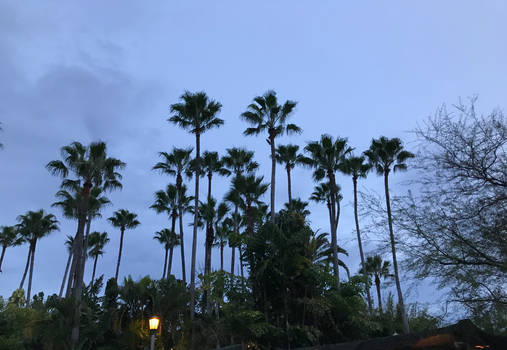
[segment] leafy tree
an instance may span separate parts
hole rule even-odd
[[[159,243],[163,244],[165,250],[164,267],[162,278],[168,278],[169,275],[171,275],[171,271],[173,256],[174,247],[178,246],[180,243],[180,238],[175,232],[168,229],[163,229],[155,233],[154,239],[158,241]]]
[[[378,300],[378,307],[381,314],[383,312],[382,308],[381,287],[381,279],[384,278],[392,277],[392,274],[390,272],[390,265],[389,261],[382,261],[381,256],[377,255],[367,257],[366,261],[363,268],[361,269],[361,273],[365,275],[374,277],[374,282],[376,287]]]
[[[255,97],[252,103],[247,107],[247,111],[241,114],[241,117],[252,126],[248,128],[244,131],[244,135],[257,135],[264,132],[268,132],[268,137],[266,140],[270,146],[271,154],[271,194],[270,198],[271,204],[271,220],[274,224],[275,216],[275,184],[276,162],[276,151],[275,138],[285,133],[289,134],[302,132],[301,128],[294,124],[287,123],[287,120],[294,110],[297,102],[287,100],[282,106],[278,102],[276,92],[269,90],[264,95]]]
[[[119,250],[117,263],[115,275],[115,280],[119,279],[118,278],[120,264],[122,252],[124,235],[126,229],[133,229],[137,227],[141,223],[137,219],[137,214],[132,213],[125,209],[121,209],[114,212],[112,217],[108,218],[108,221],[115,227],[119,228],[121,233]]]
[[[276,148],[276,161],[280,164],[284,165],[287,173],[288,183],[288,201],[290,207],[292,203],[291,178],[291,170],[297,165],[303,163],[303,155],[298,153],[299,147],[300,146],[288,144],[290,145],[281,145]]]
[[[13,247],[22,244],[22,239],[19,235],[18,230],[13,226],[2,226],[0,232],[0,245],[2,248],[2,252],[0,258],[0,272],[2,272],[1,268],[4,258],[7,247]]]
[[[347,144],[347,140],[343,138],[338,138],[335,140],[329,135],[324,134],[319,141],[313,141],[308,143],[304,150],[310,155],[303,159],[304,164],[314,168],[313,177],[315,181],[320,181],[327,177],[329,184],[329,204],[328,206],[330,214],[331,234],[331,244],[333,248],[333,267],[336,279],[336,285],[339,289],[338,251],[337,250],[337,233],[340,211],[340,203],[339,188],[336,181],[336,173],[341,167],[346,157],[352,150]]]
[[[230,148],[226,150],[226,154],[221,158],[225,168],[236,177],[245,173],[252,173],[258,168],[259,164],[253,160],[254,152],[241,148]],[[236,200],[230,201],[234,206],[234,212],[233,216],[234,224],[234,234],[236,238],[239,238],[239,220],[236,219],[239,217],[239,203],[237,197]],[[229,244],[232,250],[231,259],[231,274],[234,274],[235,252],[236,245],[234,243],[237,239],[230,239]]]
[[[170,109],[173,114],[169,119],[170,122],[175,124],[195,135],[196,144],[195,169],[195,184],[193,236],[191,266],[190,298],[191,308],[191,319],[194,319],[195,295],[195,269],[196,259],[197,229],[199,210],[198,211],[199,199],[199,176],[201,169],[200,144],[200,138],[203,133],[213,128],[217,128],[223,125],[224,121],[216,116],[220,111],[222,106],[220,103],[210,99],[204,92],[191,93],[187,91],[180,98],[182,102],[170,105]]]
[[[106,231],[101,233],[96,231],[90,234],[89,238],[88,255],[94,259],[92,278],[90,283],[92,286],[95,280],[95,275],[98,258],[104,254],[104,248],[110,240]]]
[[[153,168],[154,170],[158,170],[165,174],[171,175],[176,177],[176,185],[178,196],[179,235],[180,239],[182,274],[182,279],[186,285],[186,272],[183,223],[183,216],[188,210],[187,196],[185,196],[186,188],[183,182],[183,176],[192,177],[191,167],[191,156],[192,148],[185,149],[173,147],[172,153],[160,152],[159,155],[163,158],[163,162],[158,162]]]
[[[403,298],[399,276],[394,233],[393,228],[391,208],[391,203],[389,195],[389,187],[388,178],[391,170],[395,172],[399,171],[403,171],[407,169],[406,161],[415,155],[403,149],[402,140],[397,138],[389,139],[383,136],[378,139],[373,139],[369,149],[363,153],[368,157],[369,161],[376,170],[378,175],[384,175],[384,183],[388,222],[393,260],[393,266],[398,296],[398,303],[401,307],[404,327],[404,332],[409,334],[409,326]]]
[[[90,194],[92,187],[98,187],[106,191],[121,188],[121,175],[117,172],[125,167],[125,163],[115,158],[107,157],[106,144],[103,142],[95,142],[86,147],[78,142],[74,142],[69,145],[62,147],[61,151],[64,161],[56,160],[49,162],[46,166],[50,173],[66,178],[71,171],[78,180],[64,179],[63,186],[78,182],[81,187],[81,201],[78,212],[78,227],[75,239],[73,264],[75,273],[71,277],[74,281],[73,295],[74,303],[74,313],[72,321],[71,348],[73,350],[77,348],[79,340],[79,330],[84,268],[84,231],[88,213]]]
[[[53,214],[47,214],[42,209],[38,211],[29,211],[25,214],[18,217],[19,222],[16,226],[16,228],[23,237],[25,241],[29,243],[29,252],[28,257],[30,264],[27,293],[27,306],[30,302],[31,290],[36,247],[38,240],[48,235],[52,232],[59,229],[58,222]],[[24,280],[22,281],[20,289],[22,288]]]
[[[346,158],[342,164],[341,171],[347,174],[352,176],[353,185],[354,203],[354,215],[357,237],[361,261],[361,265],[364,273],[366,273],[365,262],[362,243],[360,230],[358,216],[357,184],[358,178],[366,178],[367,174],[371,168],[371,164],[365,163],[364,157],[356,157],[352,156],[347,158]],[[367,300],[370,312],[371,312],[372,308],[372,301],[369,288],[366,288],[367,296]]]

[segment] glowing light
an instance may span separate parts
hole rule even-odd
[[[150,318],[149,321],[149,326],[150,330],[157,330],[159,326],[160,321],[159,318],[154,316],[155,317]]]

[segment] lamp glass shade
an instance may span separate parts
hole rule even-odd
[[[158,317],[153,317],[149,319],[149,326],[150,330],[157,330],[159,326],[159,323],[160,321]]]

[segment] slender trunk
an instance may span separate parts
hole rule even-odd
[[[205,254],[205,261],[204,274],[206,275],[211,272],[211,258],[213,238],[212,227],[211,228],[212,223],[208,220],[206,223],[206,231]],[[208,179],[208,188],[207,199],[209,204],[211,199],[212,179],[212,173],[210,170],[207,175]],[[205,291],[205,300],[207,293]]]
[[[76,266],[77,260],[75,254],[75,252],[72,253],[72,258],[70,270],[67,280],[67,287],[66,294],[66,298],[71,296],[73,285],[75,278]]]
[[[200,163],[200,135],[197,131],[196,136],[196,161],[195,184],[194,207],[193,241],[192,242],[191,271],[190,292],[190,317],[192,321],[194,319],[195,309],[195,279],[196,257],[198,220],[199,210],[198,208],[199,204],[199,185]],[[192,331],[192,344],[191,348],[193,349],[194,333]]]
[[[167,253],[167,248],[166,251],[165,256],[164,271],[164,276],[166,276],[162,278],[167,278],[171,273],[172,265],[172,261],[174,246],[174,244],[171,244],[170,253],[170,258],[169,265],[167,273],[166,272]],[[176,223],[176,219],[177,221],[178,216],[176,212],[171,213],[171,232],[175,237],[176,235],[175,229]]]
[[[384,174],[385,191],[387,212],[388,216],[388,221],[390,237],[392,252],[394,273],[397,290],[398,298],[398,303],[400,306],[402,313],[402,317],[403,323],[404,333],[408,334],[410,331],[406,312],[399,277],[398,266],[397,262],[396,253],[395,241],[392,223],[392,216],[391,212],[389,190],[388,179],[389,169],[387,169]]]
[[[291,180],[290,167],[287,166],[286,168],[288,180],[288,192],[289,208],[292,209],[292,203],[291,186]]]
[[[5,245],[3,245],[2,248],[2,252],[0,258],[0,272],[2,272],[2,270],[1,269],[4,257],[7,246]]]
[[[220,270],[223,271],[224,271],[224,244],[222,241],[220,244]]]
[[[86,233],[84,238],[83,247],[82,267],[83,271],[83,277],[84,275],[84,274],[86,263],[88,251],[87,252],[88,246],[88,239],[90,232],[92,219],[90,215],[87,220],[86,227]]]
[[[359,225],[358,216],[358,211],[357,188],[357,177],[353,176],[353,180],[354,202],[354,213],[356,230],[359,249],[363,274],[365,278],[366,282],[368,278],[367,272],[365,266],[365,262]],[[372,301],[371,297],[370,290],[367,283],[366,284],[367,300],[369,313],[372,314]]]
[[[239,253],[240,269],[240,275],[243,280],[244,277],[244,272],[243,261],[243,257],[241,245],[238,247]]]
[[[237,221],[238,211],[238,206],[239,205],[235,204],[234,215],[234,231],[237,236],[238,234],[238,225]],[[231,263],[231,274],[234,275],[235,256],[235,248],[236,247],[232,246]]]
[[[180,240],[181,258],[182,274],[182,278],[185,285],[186,285],[186,278],[185,257],[184,241],[183,220],[183,213],[181,201],[181,189],[180,191],[180,198],[178,206],[179,216],[179,220]]]
[[[122,252],[124,235],[125,229],[124,227],[121,227],[121,233],[119,250],[117,263],[115,277],[116,282],[118,279],[120,265]]]
[[[380,286],[380,279],[378,275],[375,275],[375,282],[377,293],[378,300],[378,304],[379,312],[382,314],[383,311],[382,308],[381,291]]]
[[[167,266],[168,256],[168,249],[166,246],[165,248],[164,263],[162,279],[165,279],[166,277]]]
[[[22,289],[25,281],[29,266],[31,255],[31,247],[29,247],[29,249],[26,263],[24,271],[21,282],[19,288],[20,289]]]
[[[253,237],[254,231],[254,221],[251,203],[249,202],[247,202],[247,208],[246,212],[247,216],[247,230],[250,237]]]
[[[166,278],[171,274],[172,266],[173,254],[174,250],[174,246],[171,246],[170,250],[169,251],[169,260],[167,273],[165,278]]]
[[[64,288],[67,277],[69,270],[72,257],[72,247],[69,252],[69,256],[68,257],[64,274],[59,293],[59,298],[62,298]]]
[[[333,173],[328,173],[331,189],[330,201],[331,205],[331,218],[332,216],[331,225],[332,223],[331,232],[331,238],[333,261],[333,269],[336,279],[336,286],[338,290],[340,283],[339,274],[338,260],[337,243],[337,220],[336,222],[337,215],[336,200],[337,202],[336,189],[336,185],[335,178]]]
[[[35,239],[32,245],[31,243],[31,248],[32,254],[31,252],[30,266],[29,277],[28,281],[27,296],[26,304],[27,308],[30,305],[31,291],[33,276],[34,258],[36,246],[36,241]]]
[[[269,140],[271,151],[271,167],[272,165],[271,174],[271,192],[270,196],[271,206],[271,221],[274,225],[275,221],[275,180],[276,166],[275,145],[275,137],[271,135],[270,134]]]
[[[232,250],[231,253],[231,270],[230,270],[232,275],[234,275],[235,259],[235,254],[236,250],[234,246],[232,246],[231,249]]]
[[[92,274],[91,284],[92,286],[95,279],[96,268],[98,259],[98,255],[96,255],[94,261],[93,269]]]

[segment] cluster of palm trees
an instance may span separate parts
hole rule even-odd
[[[175,182],[156,192],[152,209],[168,216],[170,227],[156,232],[154,238],[163,245],[165,252],[162,279],[171,274],[174,248],[180,246],[182,280],[187,284],[183,221],[184,214],[193,214],[190,282],[190,317],[194,318],[195,300],[197,234],[199,227],[206,231],[204,275],[211,273],[211,258],[213,247],[218,245],[220,252],[220,269],[224,270],[223,252],[227,243],[232,250],[230,272],[235,273],[236,251],[239,256],[239,273],[244,277],[242,234],[253,236],[260,223],[275,222],[275,202],[276,164],[281,164],[287,172],[288,200],[284,210],[293,210],[306,216],[308,203],[298,198],[293,198],[291,172],[298,165],[311,168],[316,185],[309,200],[325,204],[328,210],[330,227],[332,266],[335,277],[336,288],[340,288],[339,266],[343,266],[338,256],[343,250],[339,247],[337,234],[341,211],[342,196],[337,176],[341,173],[352,177],[355,221],[362,273],[375,276],[375,282],[378,288],[377,279],[386,274],[370,258],[365,259],[358,218],[357,182],[373,169],[383,176],[394,271],[399,304],[402,308],[406,332],[408,327],[399,278],[389,194],[389,173],[407,169],[406,161],[414,155],[404,150],[401,140],[382,137],[372,140],[371,147],[360,156],[356,156],[345,138],[335,138],[324,133],[319,140],[308,142],[301,153],[298,145],[276,145],[277,138],[284,134],[302,133],[301,127],[288,122],[298,104],[290,100],[280,103],[274,91],[267,91],[264,95],[255,97],[241,117],[250,125],[244,131],[245,136],[266,134],[271,156],[271,182],[266,184],[263,177],[255,174],[259,165],[254,159],[254,152],[241,148],[229,148],[223,156],[211,151],[201,152],[201,138],[208,130],[222,126],[224,122],[218,115],[223,105],[211,99],[203,92],[185,92],[180,98],[180,102],[171,105],[169,122],[186,130],[195,136],[195,148],[174,148],[169,152],[159,152],[161,159],[152,169],[174,178]],[[122,188],[120,170],[126,166],[121,160],[107,156],[106,143],[96,141],[87,146],[75,142],[62,148],[62,159],[49,162],[46,167],[53,174],[62,177],[61,189],[55,194],[58,199],[53,205],[61,208],[64,216],[78,221],[76,234],[68,237],[66,244],[69,252],[66,268],[60,291],[61,297],[67,284],[66,296],[74,298],[75,304],[71,342],[74,349],[79,340],[79,320],[85,263],[88,256],[93,259],[92,283],[95,279],[97,262],[109,240],[107,233],[91,232],[91,222],[99,217],[102,208],[110,203],[105,194],[109,191]],[[20,215],[18,226],[2,228],[0,239],[2,250],[0,270],[6,248],[26,242],[29,246],[27,263],[20,289],[30,268],[27,298],[29,303],[36,244],[39,239],[58,229],[58,223],[53,215],[41,211]],[[136,214],[121,208],[108,220],[121,234],[115,278],[118,279],[125,230],[139,226]],[[220,203],[213,197],[212,182],[215,175],[232,177],[230,188]],[[208,177],[206,202],[199,200],[200,177]],[[195,182],[194,196],[188,195],[185,181],[193,177]],[[270,205],[263,204],[262,197],[270,188]],[[373,302],[368,289],[367,300],[371,311]]]

